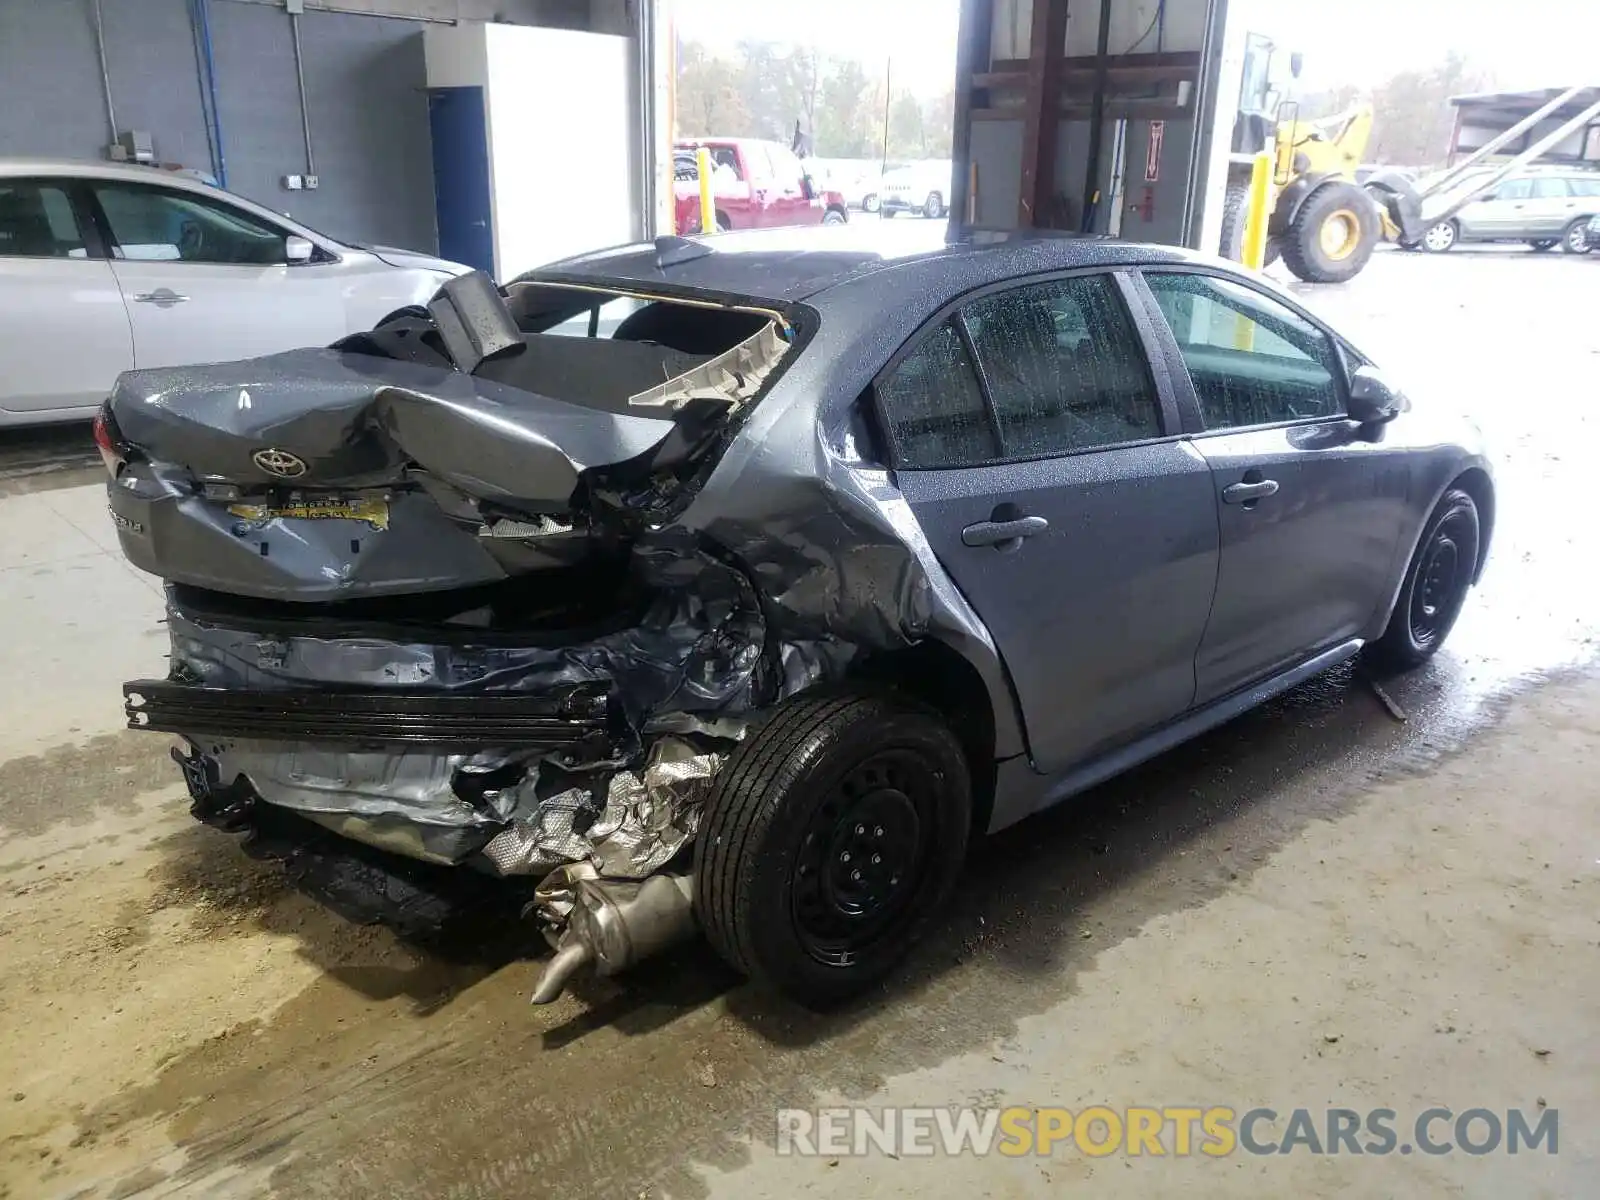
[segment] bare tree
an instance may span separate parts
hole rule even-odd
[[[1432,70],[1401,72],[1373,90],[1371,98],[1375,111],[1374,136],[1368,151],[1369,161],[1420,167],[1440,164],[1447,152],[1450,133],[1454,122],[1454,110],[1449,97],[1492,87],[1491,75],[1452,52]]]

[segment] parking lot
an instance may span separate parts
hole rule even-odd
[[[1379,681],[1343,668],[1080,799],[978,846],[952,912],[885,991],[840,1013],[816,1017],[747,988],[699,946],[530,1009],[537,940],[482,895],[429,899],[409,940],[352,918],[370,910],[369,877],[332,863],[304,863],[294,875],[190,817],[164,738],[122,731],[120,682],[162,670],[160,586],[121,561],[84,430],[0,437],[0,804],[0,1195],[284,1195],[496,1196],[1061,1195],[1080,1185],[1099,1195],[1262,1195],[1577,1195],[1592,1192],[1600,1145],[1583,1116],[1600,1106],[1595,996],[1600,995],[1600,678],[1587,670],[1600,628],[1591,582],[1600,544],[1589,501],[1600,456],[1593,382],[1600,374],[1600,260],[1470,249],[1439,257],[1383,251],[1353,284],[1296,290],[1407,384],[1415,403],[1465,410],[1493,439],[1503,500],[1490,568],[1441,658],[1413,675]],[[1090,1159],[1073,1151],[1015,1158],[776,1157],[775,1109],[840,1105],[1227,1105],[1235,1108],[1558,1109],[1559,1154]]]

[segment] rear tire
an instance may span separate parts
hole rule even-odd
[[[1383,666],[1403,670],[1422,665],[1438,651],[1453,627],[1476,572],[1481,536],[1478,508],[1470,493],[1455,487],[1447,492],[1427,521],[1408,569],[1384,634],[1369,649],[1371,656]]]
[[[696,842],[695,903],[700,922],[712,946],[737,970],[811,1008],[838,1004],[876,983],[895,966],[950,895],[962,866],[972,817],[970,774],[961,745],[939,717],[885,696],[860,693],[798,699],[782,705],[738,747],[715,780]]]
[[[1570,223],[1563,232],[1561,242],[1563,252],[1571,254],[1588,254],[1592,249],[1587,238],[1587,229],[1590,218],[1584,217]]]
[[[945,212],[944,201],[941,193],[935,191],[929,193],[925,200],[922,211],[925,218],[936,220],[944,216]]]
[[[1364,190],[1352,183],[1337,181],[1320,187],[1299,207],[1280,241],[1284,263],[1297,278],[1312,283],[1340,283],[1358,275],[1370,259],[1381,234],[1381,225],[1372,201]]]
[[[863,199],[862,204],[863,211],[870,214],[877,213],[880,207],[880,200],[877,194],[867,194]]]
[[[841,208],[835,206],[829,208],[824,215],[823,224],[828,225],[841,225],[848,222],[848,214]]]

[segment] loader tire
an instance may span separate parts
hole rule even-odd
[[[1282,238],[1283,262],[1299,280],[1315,283],[1341,283],[1355,277],[1367,264],[1381,235],[1381,222],[1370,198],[1357,184],[1339,181],[1325,185],[1312,194],[1297,211]]]
[[[1222,257],[1235,262],[1243,262],[1244,235],[1249,203],[1249,183],[1229,181],[1224,196],[1220,253]]]
[[[695,843],[695,909],[711,946],[736,969],[808,1007],[829,1008],[873,985],[893,968],[949,897],[963,862],[972,819],[970,774],[962,746],[939,715],[893,697],[865,692],[798,698],[780,706],[738,746],[716,778]]]

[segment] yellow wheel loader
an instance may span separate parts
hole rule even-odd
[[[1385,218],[1376,200],[1354,179],[1373,131],[1374,111],[1365,104],[1333,117],[1302,121],[1296,101],[1284,99],[1273,77],[1274,42],[1254,33],[1246,35],[1241,97],[1233,131],[1222,227],[1222,254],[1242,262],[1252,169],[1259,154],[1270,154],[1272,172],[1264,266],[1280,257],[1293,274],[1307,282],[1330,283],[1346,281],[1362,271],[1385,232]],[[1291,55],[1291,74],[1298,78],[1301,56]]]
[[[1356,173],[1366,152],[1374,122],[1374,108],[1365,104],[1333,117],[1302,121],[1295,100],[1283,98],[1289,82],[1274,79],[1275,43],[1258,33],[1244,34],[1240,99],[1234,122],[1222,212],[1222,255],[1246,262],[1244,251],[1252,173],[1260,156],[1267,155],[1271,174],[1267,191],[1265,255],[1255,265],[1264,266],[1280,257],[1293,274],[1307,282],[1334,283],[1350,280],[1365,267],[1380,239],[1414,249],[1431,230],[1450,222],[1456,213],[1506,178],[1600,120],[1600,85],[1582,85],[1528,94],[1517,118],[1448,170],[1420,185],[1403,172],[1381,169],[1357,184]],[[1289,78],[1299,78],[1301,55],[1289,57]]]

